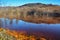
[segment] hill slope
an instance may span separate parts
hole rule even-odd
[[[0,8],[0,17],[3,17],[13,19],[13,18],[20,19],[30,22],[41,23],[42,22],[43,23],[60,23],[59,19],[60,21],[60,6],[56,5],[49,4],[35,3],[29,3],[31,4],[27,4],[17,7],[6,7]],[[3,13],[3,14],[2,15],[2,13]],[[49,21],[50,20],[52,21]],[[56,21],[57,22],[55,22],[55,21]]]

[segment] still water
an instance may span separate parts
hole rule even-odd
[[[21,31],[25,31],[29,33],[29,34],[36,33],[35,35],[41,35],[38,33],[40,33],[48,37],[53,37],[54,39],[55,40],[60,40],[60,24],[49,24],[41,23],[39,24],[26,22],[22,20],[12,19],[4,18],[0,18],[0,27],[5,28],[7,28],[11,30]]]

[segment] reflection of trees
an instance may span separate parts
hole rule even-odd
[[[18,20],[16,18],[16,24],[18,24]]]
[[[11,25],[13,23],[13,19],[11,19],[10,22]]]
[[[58,10],[54,10],[53,15],[53,17],[60,17],[60,12]]]
[[[0,18],[0,27],[2,27],[2,20]]]
[[[5,25],[8,25],[8,18],[6,18],[5,21]]]
[[[5,24],[6,27],[7,22],[6,18],[5,20],[4,18]]]
[[[7,23],[7,19],[5,17],[4,19],[4,27],[6,27]]]

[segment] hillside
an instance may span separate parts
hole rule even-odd
[[[21,5],[23,6],[13,7],[5,7],[1,8],[0,6],[0,17],[8,18],[13,19],[14,18],[19,19],[30,22],[39,23],[60,23],[59,19],[60,21],[60,6],[56,5],[49,4],[35,3],[28,3],[30,4]],[[2,13],[3,13],[3,14],[2,15]],[[50,21],[49,22],[49,20],[50,20]]]

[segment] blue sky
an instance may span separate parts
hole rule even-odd
[[[60,5],[60,0],[0,0],[0,6],[18,6],[29,3],[40,3],[47,4],[51,4]]]

